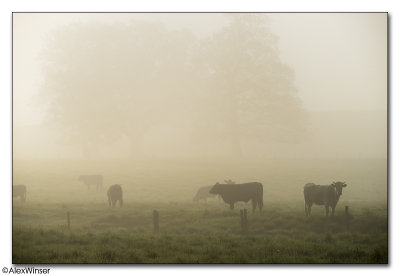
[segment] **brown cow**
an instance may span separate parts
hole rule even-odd
[[[121,208],[123,204],[123,198],[122,200],[123,194],[122,189],[120,185],[119,184],[115,184],[115,185],[110,186],[107,192],[109,206],[115,207],[117,201],[119,201],[120,205]]]
[[[332,211],[331,215],[334,216],[335,208],[339,199],[342,194],[342,189],[348,185],[344,182],[334,182],[330,185],[317,185],[313,183],[307,183],[304,187],[304,192],[305,210],[306,216],[311,216],[311,210],[312,204],[321,205],[325,205],[326,215],[327,217],[329,213],[329,207],[331,207]]]
[[[258,182],[247,183],[241,184],[220,184],[217,182],[210,191],[210,193],[215,194],[219,194],[226,203],[230,204],[230,210],[234,209],[234,203],[240,201],[247,202],[252,199],[253,213],[258,205],[260,212],[261,212],[263,205],[263,185]]]

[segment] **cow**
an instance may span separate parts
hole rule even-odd
[[[123,204],[123,194],[121,186],[119,184],[115,184],[115,185],[110,186],[107,192],[107,194],[109,206],[115,207],[117,201],[119,201],[120,205],[121,208]]]
[[[198,202],[200,200],[204,200],[206,202],[208,197],[212,198],[216,197],[216,194],[212,194],[211,195],[210,190],[213,186],[213,185],[209,186],[200,187],[197,192],[193,199],[193,201]]]
[[[342,189],[348,185],[344,182],[334,182],[330,185],[317,185],[313,183],[309,183],[305,184],[304,189],[305,212],[306,216],[311,216],[311,208],[313,204],[320,205],[325,205],[326,216],[330,215],[329,214],[329,206],[332,210],[331,215],[334,216],[335,208],[337,204],[342,193]]]
[[[90,186],[94,186],[96,189],[96,191],[102,189],[103,183],[103,176],[101,175],[81,175],[78,177],[78,181],[80,181],[84,183],[87,187],[89,191],[90,190]]]
[[[13,185],[13,198],[15,197],[19,197],[21,202],[25,202],[26,198],[26,186],[24,185]]]
[[[263,187],[262,183],[256,182],[247,183],[241,184],[221,184],[217,182],[211,189],[209,193],[220,195],[224,201],[226,203],[230,205],[230,209],[233,210],[234,208],[234,204],[239,201],[247,202],[252,199],[253,212],[254,214],[257,204],[261,213],[263,205]]]

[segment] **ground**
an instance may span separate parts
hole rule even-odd
[[[305,163],[296,167],[296,160],[283,166],[272,162],[269,166],[243,165],[237,166],[216,164],[199,166],[195,164],[180,166],[171,164],[167,167],[134,166],[125,168],[108,166],[105,172],[106,186],[117,183],[122,184],[124,191],[124,207],[109,208],[105,191],[88,190],[75,179],[83,171],[81,164],[65,165],[34,164],[27,162],[14,164],[14,184],[27,184],[27,202],[22,203],[15,199],[13,205],[13,238],[12,257],[13,263],[262,263],[292,263],[388,263],[388,226],[386,194],[386,176],[385,163],[374,160],[361,163],[355,160],[338,163],[327,162]],[[204,203],[191,202],[198,186],[207,185],[230,177],[240,183],[244,179],[251,181],[258,180],[264,184],[264,208],[262,212],[251,213],[251,203],[237,203],[233,211],[229,211],[229,206],[216,198]],[[323,206],[313,206],[311,217],[305,217],[301,186],[310,181],[322,183],[321,179],[344,180],[349,184],[338,204],[335,217],[325,218],[325,211]],[[241,232],[239,210],[248,209],[248,233]],[[154,233],[152,211],[158,210],[160,218],[160,233]],[[346,227],[345,205],[350,207],[350,229]],[[67,211],[70,215],[70,229],[67,225]],[[334,173],[341,177],[332,179]]]

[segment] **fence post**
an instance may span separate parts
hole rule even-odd
[[[244,209],[244,232],[246,233],[248,229],[247,216],[247,209]]]
[[[349,206],[345,206],[345,210],[346,222],[346,228],[348,232],[349,230],[350,223],[349,210]]]
[[[154,232],[157,233],[159,232],[159,214],[157,210],[153,210],[153,218],[154,228]]]
[[[67,227],[69,231],[70,229],[70,213],[71,212],[67,211]]]
[[[242,208],[240,211],[240,216],[241,228],[241,232],[244,232],[244,216]]]

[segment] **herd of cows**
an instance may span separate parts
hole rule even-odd
[[[216,183],[215,185],[207,186],[199,188],[192,201],[206,200],[210,197],[214,197],[219,196],[226,203],[230,205],[230,210],[234,209],[235,202],[252,202],[253,212],[258,208],[261,213],[263,206],[263,186],[261,182],[256,182],[237,184],[231,180],[225,180],[225,184]],[[311,208],[313,204],[325,206],[326,216],[328,216],[331,207],[331,215],[334,216],[335,208],[342,194],[342,189],[348,185],[344,182],[334,182],[329,185],[317,185],[313,183],[307,183],[304,187],[304,192],[305,212],[306,216],[311,216]],[[108,187],[107,194],[109,206],[115,207],[118,200],[121,208],[123,204],[123,191],[121,185],[117,184]],[[92,187],[98,191],[102,189],[103,185],[103,177],[100,175],[80,175],[77,180],[84,183],[89,190]],[[19,197],[22,203],[26,201],[26,185],[13,185],[13,197]]]

